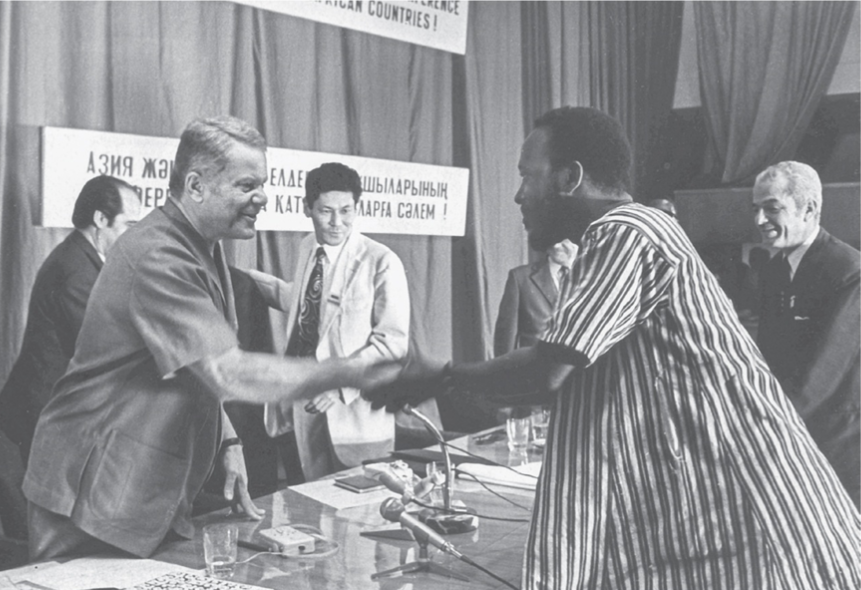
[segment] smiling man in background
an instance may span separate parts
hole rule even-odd
[[[816,171],[806,164],[788,161],[773,165],[758,175],[753,191],[753,212],[764,244],[779,250],[766,265],[760,278],[761,302],[757,342],[768,364],[804,421],[814,439],[831,463],[856,505],[861,505],[861,434],[859,427],[861,344],[861,304],[859,297],[861,253],[828,233],[820,224],[822,186]]]
[[[308,173],[305,186],[304,211],[313,222],[314,232],[305,238],[300,247],[294,281],[293,297],[288,318],[288,356],[326,359],[353,356],[369,363],[401,360],[407,355],[409,341],[410,305],[406,275],[401,260],[388,248],[353,229],[359,199],[362,193],[361,180],[356,171],[340,163],[326,163]],[[267,430],[271,436],[279,436],[285,469],[294,469],[296,451],[305,479],[310,481],[349,467],[358,466],[363,460],[383,456],[394,449],[395,417],[380,409],[374,410],[356,388],[340,388],[324,392],[307,402],[283,402],[266,406]],[[296,474],[288,473],[288,481],[297,481]]]

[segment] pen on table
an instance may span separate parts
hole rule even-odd
[[[247,541],[242,540],[238,540],[237,543],[238,546],[252,550],[262,552],[272,552],[271,548],[267,546],[257,544]]]

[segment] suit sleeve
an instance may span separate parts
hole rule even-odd
[[[389,251],[377,261],[373,282],[374,295],[371,332],[366,344],[352,355],[364,359],[370,364],[385,360],[400,360],[407,356],[409,341],[410,303],[408,285],[403,264],[396,254]],[[345,387],[342,391],[343,400],[347,405],[360,396],[359,390]]]
[[[795,402],[799,413],[806,421],[841,388],[842,383],[853,370],[857,373],[861,346],[859,342],[859,331],[861,324],[861,300],[858,274],[854,273],[848,280],[843,282],[836,291],[831,312],[817,340],[814,353],[808,365],[800,368],[795,377],[788,383],[789,395]],[[854,405],[857,410],[857,400]]]
[[[519,299],[519,290],[514,273],[509,271],[499,309],[494,331],[494,356],[501,356],[515,349],[517,343]]]
[[[88,300],[98,273],[89,273],[82,271],[72,272],[68,275],[64,286],[55,293],[57,310],[63,321],[62,329],[58,330],[58,335],[64,352],[68,358],[73,357],[77,336],[81,328]]]

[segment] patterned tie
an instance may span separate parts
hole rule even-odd
[[[318,342],[319,333],[320,306],[323,278],[323,258],[326,252],[322,246],[317,249],[315,255],[316,261],[309,278],[305,294],[297,320],[297,326],[287,348],[287,355],[304,357],[314,356]]]

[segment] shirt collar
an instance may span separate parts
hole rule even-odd
[[[347,241],[349,237],[340,244],[336,246],[329,245],[325,244],[320,244],[318,241],[314,252],[316,252],[318,248],[322,247],[326,255],[326,258],[329,263],[333,263],[337,260],[339,255]]]
[[[791,269],[791,278],[794,278],[794,275],[803,257],[818,235],[821,229],[817,227],[816,231],[812,232],[810,236],[800,245],[787,254],[786,257]]]

